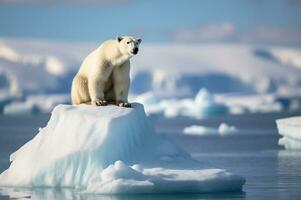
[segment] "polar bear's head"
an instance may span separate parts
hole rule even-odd
[[[129,36],[120,36],[116,38],[119,44],[120,50],[122,54],[128,54],[130,56],[136,55],[137,54],[139,50],[139,46],[142,40],[140,38],[136,38]]]

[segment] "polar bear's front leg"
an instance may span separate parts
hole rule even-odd
[[[113,72],[113,78],[114,84],[113,82],[114,87],[114,91],[116,99],[116,103],[118,106],[127,107],[131,107],[131,105],[132,104],[128,103],[128,94],[130,83],[130,78],[129,74],[130,70],[130,64],[128,60],[127,62],[122,65],[115,68]]]
[[[104,87],[105,81],[98,77],[94,76],[89,79],[88,85],[90,97],[91,97],[91,104],[95,106],[104,106],[108,104],[104,98]]]

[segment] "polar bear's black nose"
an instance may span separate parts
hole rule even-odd
[[[136,47],[133,49],[133,53],[136,54],[137,54],[139,49]]]

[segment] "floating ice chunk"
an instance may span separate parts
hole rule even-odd
[[[225,123],[221,123],[218,128],[218,132],[222,135],[230,134],[233,133],[237,132],[237,128],[235,126],[229,125]]]
[[[301,150],[301,140],[299,139],[295,139],[288,137],[283,137],[279,139],[278,144],[285,147],[286,149],[295,150]]]
[[[279,134],[284,137],[280,138],[278,143],[283,146],[287,149],[296,149],[301,150],[301,132],[300,134],[301,126],[301,117],[299,116],[297,117],[293,117],[281,119],[276,120],[276,122]]]
[[[146,116],[142,105],[134,103],[132,108],[123,108],[112,105],[101,107],[96,107],[85,105],[74,106],[68,105],[59,105],[53,110],[52,115],[46,127],[39,130],[37,135],[10,156],[11,166],[0,175],[0,186],[11,186],[38,187],[42,186],[59,187],[65,186],[75,188],[82,192],[107,194],[118,193],[158,193],[181,192],[207,192],[236,191],[241,190],[245,181],[242,177],[232,174],[221,169],[208,169],[205,165],[191,159],[189,155],[168,139],[155,133]]]
[[[13,102],[13,103],[5,105],[3,110],[3,114],[6,115],[21,115],[19,114],[26,115],[35,114],[39,112],[39,111],[38,107],[32,104],[30,104],[26,102]]]
[[[214,98],[214,97],[209,91],[204,88],[202,88],[198,93],[195,98],[195,106],[190,109],[190,113],[193,114],[191,115],[197,117],[210,116],[227,113],[228,112],[228,108],[223,104],[217,103]]]
[[[216,134],[217,133],[217,129],[209,127],[197,125],[193,125],[191,126],[185,127],[183,131],[185,134],[200,135]]]
[[[197,93],[197,94],[195,98],[195,103],[198,105],[205,105],[203,104],[207,105],[210,104],[214,101],[213,97],[211,93],[209,93],[209,91],[203,88]]]
[[[89,182],[86,190],[84,191],[87,193],[99,193],[103,194],[116,193],[144,193],[152,191],[154,184],[147,179],[149,178],[142,173],[143,172],[138,171],[132,167],[128,166],[119,160],[114,163],[115,164],[110,165],[100,173],[100,175],[93,179]]]
[[[184,128],[183,132],[185,133],[183,134],[198,135],[209,135],[214,134],[227,135],[232,134],[236,132],[237,132],[237,128],[235,126],[229,125],[225,123],[221,123],[218,128],[207,127],[205,126],[195,125],[189,126]]]
[[[159,105],[164,111],[164,115],[165,117],[169,117],[186,116],[194,118],[198,118],[217,115],[224,114],[228,112],[228,108],[224,105],[215,101],[213,96],[209,91],[205,89],[201,89],[196,96],[195,99],[188,99],[190,98],[178,100],[178,99],[165,100],[161,101]]]

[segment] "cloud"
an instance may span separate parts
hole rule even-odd
[[[229,22],[224,22],[220,23],[205,24],[195,28],[187,29],[182,29],[171,32],[171,37],[173,41],[182,42],[227,42],[250,43],[263,43],[267,44],[288,45],[301,45],[301,28],[291,27],[276,27],[260,25],[254,26],[247,30],[238,30],[233,23]]]
[[[61,3],[74,4],[110,4],[121,3],[125,3],[129,1],[130,0],[0,0],[0,4],[20,4],[24,5],[29,4],[36,4],[40,5],[47,4],[57,4]]]

